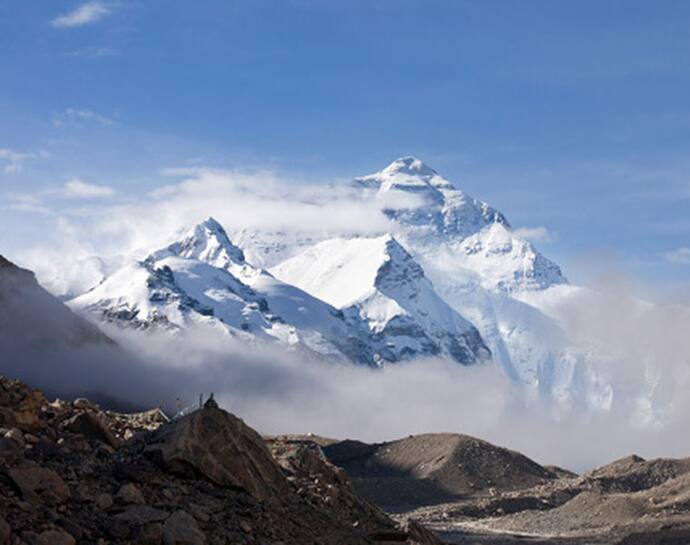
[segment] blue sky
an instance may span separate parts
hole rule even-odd
[[[135,199],[169,182],[160,170],[194,164],[236,169],[271,168],[289,178],[318,183],[377,171],[400,155],[419,156],[467,192],[500,208],[516,227],[544,227],[551,236],[536,245],[577,278],[580,261],[605,256],[634,276],[675,286],[686,281],[690,264],[690,3],[683,1],[508,1],[318,0],[33,2],[0,0],[0,253],[19,258],[26,247],[47,244],[57,222],[68,216],[78,229],[79,207],[100,206],[109,199]]]

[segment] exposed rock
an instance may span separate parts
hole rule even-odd
[[[60,504],[65,502],[70,496],[70,490],[60,476],[53,470],[37,466],[14,467],[8,470],[8,474],[12,480],[26,498],[30,500],[41,500],[48,504]]]
[[[72,432],[80,434],[89,439],[101,441],[115,448],[119,446],[119,442],[108,428],[105,423],[92,412],[86,411],[77,414],[65,422],[65,427]]]
[[[224,411],[210,407],[190,414],[154,432],[145,451],[151,458],[176,474],[188,475],[196,472],[217,484],[243,488],[260,501],[275,496],[285,495],[287,484],[277,464],[270,454],[262,438],[239,419]]]
[[[41,533],[38,537],[35,542],[36,545],[75,545],[76,543],[75,539],[68,533],[61,530],[48,530]]]
[[[206,539],[204,533],[200,531],[194,518],[184,511],[179,510],[172,514],[166,521],[163,527],[163,539],[164,545],[205,545]]]
[[[11,537],[11,529],[9,525],[4,518],[0,518],[0,545],[9,545]]]
[[[122,486],[117,493],[115,497],[116,500],[124,504],[133,504],[142,505],[146,503],[145,499],[140,489],[134,484],[130,483]]]
[[[130,525],[141,526],[149,523],[160,522],[166,520],[169,514],[167,512],[145,505],[137,505],[130,507],[125,511],[114,516],[114,518],[129,523]]]

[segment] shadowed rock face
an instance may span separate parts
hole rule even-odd
[[[145,450],[146,454],[172,472],[182,475],[197,473],[220,485],[233,486],[243,488],[258,500],[265,500],[275,495],[286,494],[287,483],[261,437],[241,420],[233,415],[215,407],[206,407],[155,431]]]
[[[113,346],[114,342],[105,335],[96,327],[72,312],[63,304],[40,286],[32,272],[18,267],[0,255],[0,344],[10,341],[16,346],[23,346],[34,349],[48,349],[56,347],[102,344]]]

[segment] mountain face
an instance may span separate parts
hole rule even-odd
[[[114,343],[96,327],[77,315],[39,285],[34,275],[31,271],[18,267],[0,255],[0,347],[5,358],[12,351],[7,347],[12,346],[19,350],[38,350],[53,351],[57,349],[95,345],[113,345]]]
[[[384,360],[392,362],[419,356],[445,356],[464,364],[489,359],[490,353],[476,328],[446,304],[434,290],[422,268],[402,246],[390,235],[376,238],[336,239],[322,242],[276,267],[272,272],[284,281],[295,285],[340,309],[351,323],[364,322],[374,338],[376,354]]]
[[[452,260],[454,267],[474,272],[483,287],[509,292],[524,290],[542,289],[567,282],[558,266],[537,252],[529,242],[515,235],[505,216],[486,203],[470,197],[421,161],[413,157],[406,157],[397,160],[380,172],[355,179],[355,185],[363,188],[364,197],[380,200],[384,213],[400,227],[400,239],[414,252],[424,256],[426,260]]]

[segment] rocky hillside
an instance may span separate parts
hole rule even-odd
[[[171,422],[160,410],[128,415],[104,411],[84,399],[49,402],[43,394],[17,381],[2,377],[0,391],[0,545],[139,544],[143,545],[288,544],[364,544],[397,542],[439,544],[434,536],[413,522],[400,527],[382,512],[354,494],[344,473],[327,462],[316,444],[273,440],[269,448],[259,434],[210,400],[203,408]]]
[[[39,348],[58,348],[64,346],[81,346],[91,344],[114,344],[99,329],[70,311],[67,307],[41,287],[31,271],[18,267],[0,255],[0,342],[5,350],[14,345]]]

